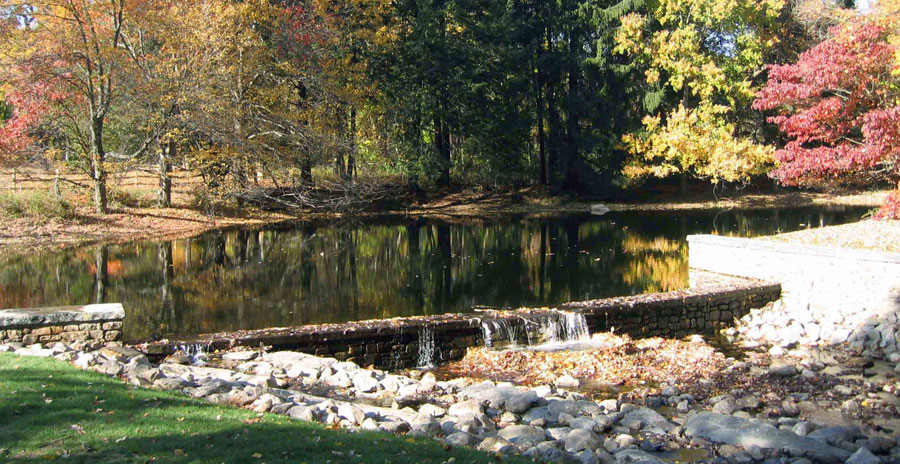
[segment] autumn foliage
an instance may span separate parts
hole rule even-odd
[[[868,184],[874,181],[889,180],[895,182],[900,178],[900,102],[896,77],[895,46],[891,42],[891,28],[876,22],[853,21],[832,29],[832,37],[800,55],[796,64],[770,66],[768,84],[757,96],[753,108],[775,112],[769,119],[787,136],[788,142],[774,154],[779,165],[772,175],[787,185],[816,186],[843,184]]]

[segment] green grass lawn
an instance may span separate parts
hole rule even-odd
[[[29,358],[0,353],[0,463],[45,462],[50,461],[147,463],[151,462],[230,463],[330,463],[386,462],[395,463],[492,462],[495,458],[471,449],[446,450],[435,440],[407,438],[371,432],[349,433],[272,414],[260,415],[250,411],[196,401],[182,395],[132,387],[116,379],[77,369],[54,359]],[[511,462],[528,462],[514,458]]]

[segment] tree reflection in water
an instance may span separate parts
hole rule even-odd
[[[133,339],[244,329],[470,311],[474,305],[505,307],[549,305],[567,301],[673,290],[688,286],[686,234],[705,233],[751,236],[856,221],[867,211],[863,208],[818,208],[721,212],[611,213],[605,216],[574,216],[544,219],[503,219],[455,224],[422,219],[380,220],[368,223],[307,224],[266,229],[219,231],[181,240],[97,246],[5,258],[0,269],[0,307],[28,307],[117,301],[126,307],[126,337]]]

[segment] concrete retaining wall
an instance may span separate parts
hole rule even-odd
[[[900,310],[900,254],[870,251],[809,246],[750,239],[701,235],[688,237],[690,268],[736,276],[780,282],[783,290],[782,315],[768,322],[770,326],[784,326],[784,333],[770,334],[788,342],[825,343],[841,343],[848,340],[866,345],[867,349],[896,351],[897,314]]]
[[[542,318],[560,317],[559,311],[544,309],[523,309],[515,311],[495,311],[473,314],[455,314],[276,329],[221,334],[176,341],[169,340],[144,344],[137,347],[152,357],[167,356],[187,344],[195,344],[207,350],[221,350],[237,346],[270,347],[275,350],[291,350],[387,368],[413,367],[422,364],[423,351],[430,345],[433,349],[430,361],[437,363],[458,360],[464,356],[467,348],[484,344],[482,325],[489,320],[494,327],[502,326],[509,331],[499,330],[492,335],[494,341],[507,341],[509,332],[521,342],[526,338],[527,326]],[[690,334],[707,334],[734,323],[735,319],[780,297],[780,286],[744,280],[739,284],[700,289],[599,300],[563,305],[558,309],[583,314],[591,332],[614,331],[638,337],[658,336],[681,337]]]
[[[18,342],[26,344],[41,343],[50,343],[60,341],[72,342],[93,340],[98,341],[117,341],[121,339],[122,321],[124,317],[124,310],[121,304],[105,304],[27,309],[10,309],[0,310],[0,342]]]

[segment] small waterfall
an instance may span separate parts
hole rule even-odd
[[[590,335],[585,316],[581,313],[576,312],[556,311],[551,313],[533,316],[524,316],[520,317],[521,324],[517,324],[518,320],[510,319],[482,320],[481,324],[482,334],[485,346],[494,347],[501,342],[510,347],[514,347],[520,342],[524,342],[526,346],[534,346],[546,343],[565,343],[581,341],[589,339]]]
[[[562,312],[561,328],[560,333],[563,337],[557,341],[576,341],[585,340],[590,338],[590,334],[585,316],[581,313],[573,312]]]
[[[207,345],[200,343],[192,343],[188,344],[184,344],[178,345],[176,350],[184,353],[191,357],[191,364],[199,366],[205,365],[207,360]]]
[[[426,325],[425,327],[420,328],[418,333],[419,343],[419,354],[417,364],[418,367],[433,367],[435,364],[435,340],[434,331]]]
[[[515,346],[519,340],[517,333],[517,328],[513,320],[507,319],[492,319],[483,321],[481,324],[483,338],[485,346],[492,347],[498,342],[507,342],[510,346]]]

